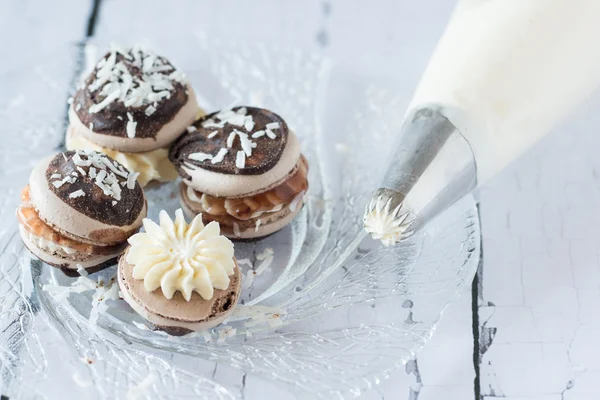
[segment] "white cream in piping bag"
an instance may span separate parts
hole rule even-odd
[[[415,92],[407,114],[432,104],[448,111],[444,114],[459,130],[469,143],[477,165],[477,185],[482,185],[537,142],[593,92],[600,82],[600,46],[596,43],[600,33],[600,1],[594,0],[460,0],[443,35],[439,41]],[[389,232],[391,214],[381,214],[381,207],[366,208],[365,227],[375,238],[388,238],[385,243],[392,244],[403,236]]]
[[[205,226],[202,222],[201,216],[197,216],[189,225],[186,221],[180,208],[175,214],[174,222],[163,209],[160,213],[160,225],[148,219],[143,220],[145,232],[135,234],[128,240],[131,246],[127,253],[126,261],[133,266],[133,278],[144,281],[145,290],[152,291],[161,288],[166,298],[171,299],[176,291],[180,291],[184,298],[189,301],[194,290],[204,299],[209,300],[213,297],[214,289],[227,290],[235,267],[233,242],[221,235],[218,222],[212,222]]]
[[[477,162],[478,184],[482,184],[533,145],[593,92],[600,82],[600,47],[597,42],[600,35],[600,0],[462,0],[458,4],[444,33],[438,43],[413,97],[409,110],[425,104],[437,104],[461,110],[478,124],[452,120],[471,145]]]

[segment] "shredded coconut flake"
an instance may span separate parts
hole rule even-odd
[[[82,190],[78,190],[69,194],[69,198],[77,198],[85,196],[85,192]]]
[[[260,306],[250,306],[238,305],[232,313],[231,318],[242,319],[249,320],[243,324],[247,327],[254,326],[265,323],[269,323],[273,320],[280,320],[282,315],[287,315],[286,310],[272,307]]]
[[[127,180],[126,185],[129,190],[133,190],[135,188],[135,184],[137,179],[140,174],[139,172],[130,172],[127,178]]]
[[[234,129],[229,135],[226,143],[228,148],[231,148],[235,139],[237,130],[236,132]]]
[[[95,75],[93,80],[88,87],[92,93],[98,93],[98,98],[103,99],[98,103],[90,106],[90,113],[99,112],[115,101],[121,102],[127,107],[140,107],[170,97],[175,88],[174,83],[183,81],[184,76],[162,58],[147,50],[137,47],[126,50],[116,47],[112,47],[110,53],[96,64]],[[140,70],[142,74],[131,74],[128,62]],[[149,117],[154,111],[147,107],[146,112]]]
[[[266,125],[266,129],[270,130],[279,129],[280,127],[280,123],[278,122],[274,122]]]
[[[249,138],[247,134],[236,130],[233,131],[239,136],[241,144],[242,149],[248,158],[252,155],[252,143]]]
[[[248,270],[245,277],[244,282],[243,280],[244,287],[249,288],[252,286],[255,274],[254,270]]]
[[[87,271],[81,264],[77,264],[77,272],[78,272],[80,276],[88,276],[88,272]]]
[[[260,130],[252,134],[252,138],[259,138],[265,135],[267,133],[263,130]]]
[[[156,109],[153,105],[149,105],[145,110],[145,115],[149,117],[155,113]]]
[[[216,341],[221,342],[223,342],[227,338],[235,336],[235,335],[237,331],[236,329],[230,326],[225,326],[222,328],[217,330],[218,340]]]
[[[273,140],[274,138],[275,140],[277,136],[276,135],[272,130],[268,129],[266,129],[266,134],[269,138]]]
[[[127,114],[128,120],[126,127],[127,136],[130,138],[134,138],[136,135],[137,122],[134,121],[133,118],[132,114],[128,112]]]
[[[207,137],[207,138],[211,139],[215,137],[219,132],[218,131],[214,131],[210,133]]]
[[[239,259],[237,260],[238,266],[246,265],[250,268],[253,268],[253,265],[248,258],[243,258],[245,259]]]
[[[61,177],[61,174],[52,174],[50,178],[51,179],[61,179],[62,175]]]
[[[209,342],[213,340],[211,335],[209,331],[205,330],[201,332],[201,333],[206,342]]]
[[[187,131],[190,133],[198,130],[197,129],[195,126],[192,125],[187,127]]]
[[[249,115],[248,114],[245,118],[244,127],[247,132],[251,132],[255,125],[254,120],[253,122],[253,117]]]
[[[216,119],[211,118],[203,122],[202,125],[204,128],[208,128],[212,127],[217,128],[223,128],[227,124],[242,127],[251,126],[252,130],[254,123],[251,116],[246,116],[247,110],[244,106],[236,111],[230,109],[226,109],[222,110],[213,117]],[[220,121],[216,123],[215,119]]]
[[[203,122],[202,125],[203,128],[223,128],[225,124],[223,123],[216,123],[214,120],[210,119],[208,120]]]
[[[190,154],[189,154],[188,158],[192,160],[202,162],[210,159],[211,161],[213,158],[214,157],[210,154],[204,153],[192,153]]]
[[[81,110],[82,106],[80,103],[78,103],[75,108],[75,112],[76,110],[77,112]]]
[[[145,324],[136,322],[137,321],[132,321],[132,322],[138,329],[147,331],[151,330]]]
[[[69,183],[71,184],[75,182],[77,180],[72,176],[66,176],[61,180],[52,182],[53,186],[58,189],[59,188],[63,186],[64,184]]]
[[[58,188],[67,182],[74,183],[77,176],[89,176],[102,191],[106,195],[111,197],[118,202],[121,198],[122,190],[120,185],[124,186],[129,176],[129,172],[122,166],[115,161],[115,163],[105,155],[94,151],[88,152],[79,150],[73,155],[72,159],[79,174],[74,173],[75,176],[69,176],[61,181],[56,181],[52,184]],[[81,191],[76,191],[70,195],[78,197],[86,194]]]
[[[236,166],[238,169],[242,169],[245,168],[245,152],[243,151],[238,151],[236,157]]]
[[[269,247],[262,250],[264,251],[260,253],[256,256],[257,260],[261,261],[266,259],[270,256],[273,256],[274,254],[274,249]]]
[[[217,154],[217,155],[212,158],[211,162],[212,164],[216,164],[222,162],[225,156],[228,152],[228,149],[224,148],[221,148]]]
[[[259,276],[267,270],[270,266],[274,258],[273,253],[271,248],[265,250],[271,250],[271,253],[267,253],[262,260],[262,261],[260,265],[255,269],[256,276]],[[258,256],[257,255],[257,260],[261,260]]]

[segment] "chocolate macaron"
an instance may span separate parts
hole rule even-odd
[[[102,151],[132,170],[140,173],[139,180],[142,187],[151,181],[168,181],[177,178],[177,173],[168,160],[168,147],[201,113],[197,104],[194,92],[183,75],[167,59],[141,47],[137,46],[130,49],[112,48],[98,63],[73,96],[69,112],[69,124],[66,140],[67,148]]]
[[[200,217],[194,218],[190,224],[186,223],[182,210],[178,209],[173,221],[165,211],[161,211],[159,225],[148,219],[143,220],[145,231],[137,234],[128,239],[130,244],[119,261],[118,274],[118,283],[124,299],[137,313],[161,330],[173,335],[181,335],[210,328],[219,324],[231,313],[238,301],[241,290],[241,275],[234,254],[233,242],[220,234],[219,223],[212,222],[205,226]]]
[[[183,180],[180,190],[182,207],[189,216],[202,215],[205,222],[218,221],[222,232],[230,238],[247,239],[259,238],[275,232],[287,225],[300,211],[308,186],[307,176],[308,164],[300,150],[300,144],[295,134],[280,116],[268,110],[254,107],[238,107],[208,115],[195,122],[190,129],[172,145],[169,156]]]
[[[142,189],[136,181],[137,173],[130,172],[120,164],[101,153],[80,151],[60,153],[43,160],[32,171],[28,185],[22,191],[21,204],[17,210],[20,234],[25,245],[32,253],[46,263],[58,268],[70,276],[77,276],[79,266],[91,272],[113,265],[126,246],[128,238],[140,228],[147,213],[147,203]]]

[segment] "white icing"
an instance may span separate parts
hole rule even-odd
[[[72,254],[77,253],[77,250],[67,247],[59,245],[56,243],[37,236],[29,232],[26,232],[27,236],[32,243],[39,248],[46,251],[53,253],[62,252],[68,255]]]
[[[190,224],[186,222],[181,209],[175,212],[174,222],[163,209],[160,213],[160,226],[148,218],[143,221],[145,232],[139,233],[129,238],[130,248],[127,253],[126,261],[133,266],[133,278],[143,280],[146,291],[154,291],[160,287],[166,298],[171,299],[176,291],[180,291],[185,299],[189,301],[194,290],[207,301],[213,297],[214,289],[226,290],[230,282],[229,276],[233,275],[235,265],[233,243],[221,234],[219,224],[213,221],[204,227],[201,216],[195,217]]]
[[[403,234],[408,230],[411,224],[403,224],[408,214],[409,213],[401,213],[401,204],[391,211],[391,199],[385,201],[380,195],[376,200],[372,199],[370,203],[367,207],[367,212],[365,213],[364,222],[365,230],[375,239],[381,240],[385,246],[390,246],[395,244],[403,238]]]

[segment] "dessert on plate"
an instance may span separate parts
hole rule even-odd
[[[130,170],[138,172],[140,185],[144,186],[151,181],[168,181],[176,179],[177,173],[168,159],[168,147],[202,113],[197,104],[194,92],[182,73],[173,66],[167,59],[139,46],[126,50],[114,47],[101,59],[73,96],[69,110],[69,125],[66,136],[66,147],[72,150],[79,149],[101,151],[118,161]]]
[[[275,232],[287,225],[300,211],[308,185],[307,177],[308,164],[300,149],[300,144],[295,134],[280,116],[268,110],[254,107],[236,107],[207,115],[197,121],[172,145],[169,156],[182,178],[180,193],[182,207],[188,216],[202,215],[204,222],[218,221],[223,233],[230,238],[247,239],[259,238]]]
[[[59,153],[40,162],[32,171],[28,185],[22,190],[21,203],[17,210],[20,235],[26,247],[37,257],[48,264],[61,269],[67,276],[79,276],[78,268],[83,268],[91,273],[115,264],[118,257],[127,245],[127,239],[139,229],[147,212],[147,205],[143,190],[136,181],[137,173],[131,172],[102,153],[79,151]]]
[[[212,222],[205,226],[200,216],[196,217],[188,225],[181,209],[175,211],[175,220],[171,219],[165,210],[161,211],[159,225],[147,218],[143,222],[145,232],[141,232],[129,238],[129,246],[119,261],[118,272],[118,283],[124,299],[137,313],[163,331],[178,336],[210,328],[219,324],[231,313],[238,301],[241,290],[241,275],[234,254],[233,242],[221,235],[218,222]]]

